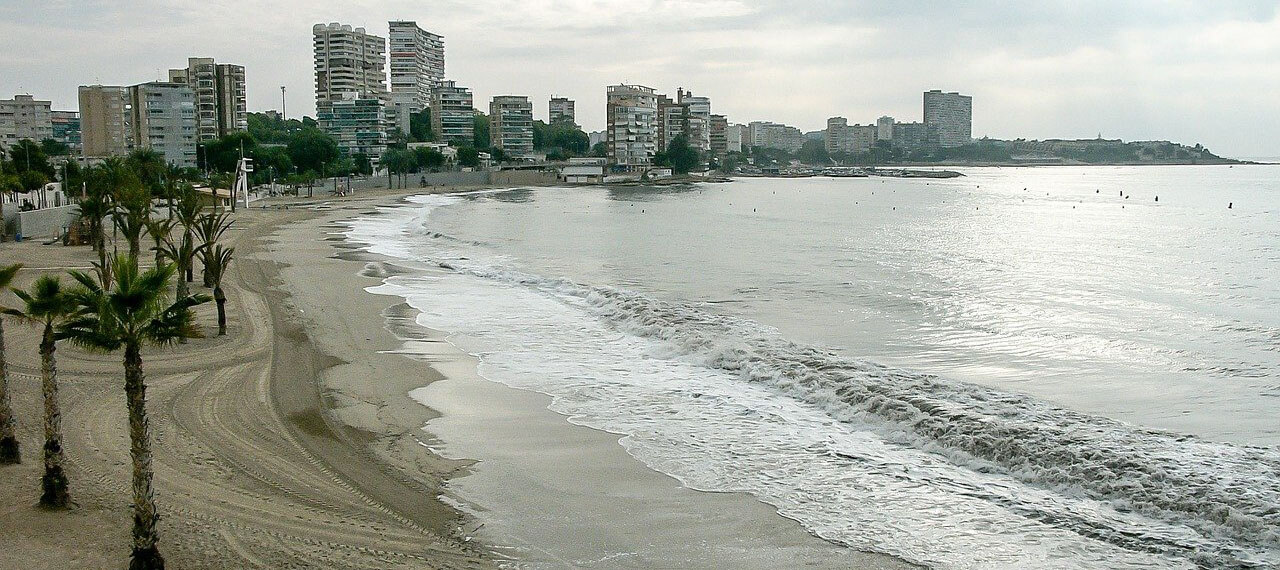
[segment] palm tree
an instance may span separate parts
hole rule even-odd
[[[197,253],[201,250],[210,251],[232,223],[229,213],[225,210],[209,212],[201,217],[196,227],[196,232],[201,241],[201,245],[196,249]],[[213,284],[209,274],[209,268],[205,264],[203,275],[203,285],[211,288]]]
[[[77,310],[60,328],[59,335],[83,347],[104,351],[124,350],[123,360],[131,445],[133,505],[133,543],[130,570],[162,569],[165,563],[158,549],[158,514],[154,496],[151,439],[145,405],[145,386],[141,348],[143,344],[170,345],[179,339],[200,337],[200,333],[194,325],[191,307],[209,301],[208,297],[201,295],[182,297],[170,304],[167,298],[169,282],[175,275],[175,265],[165,264],[143,271],[139,270],[136,258],[117,255],[114,288],[105,291],[89,274],[75,271],[71,274],[81,285],[72,294]]]
[[[171,229],[176,223],[172,218],[158,218],[154,219],[148,218],[144,222],[148,235],[153,239],[154,243],[155,261],[156,265],[161,264],[164,254],[163,248],[166,241],[168,240]]]
[[[200,198],[190,187],[186,187],[179,198],[176,214],[178,221],[183,229],[183,239],[185,243],[193,243],[193,237],[196,227],[199,223],[204,206]],[[193,282],[193,268],[194,244],[186,249],[185,256],[179,266],[185,270],[185,283]]]
[[[216,302],[218,314],[218,336],[226,335],[226,319],[225,306],[226,298],[221,285],[222,279],[233,258],[234,247],[226,248],[220,244],[216,244],[213,249],[201,247],[200,254],[201,261],[207,270],[213,286],[213,298]]]
[[[45,275],[37,279],[30,291],[12,290],[24,304],[25,310],[5,309],[4,313],[34,324],[44,324],[40,345],[42,386],[44,399],[44,421],[45,441],[43,453],[45,472],[42,478],[42,492],[39,505],[49,508],[66,508],[69,504],[68,480],[63,468],[64,456],[62,448],[61,415],[58,400],[58,390],[55,351],[56,347],[54,325],[58,324],[74,310],[73,301],[62,288],[60,277]]]
[[[133,178],[130,182],[116,188],[115,198],[116,206],[112,213],[113,220],[117,229],[124,234],[129,245],[129,254],[136,258],[140,253],[140,244],[141,236],[151,215],[151,203],[150,192]]]
[[[16,438],[16,425],[9,397],[3,327],[3,319],[0,317],[0,464],[16,464],[21,462],[19,444]],[[0,291],[8,288],[17,271],[22,267],[19,263],[0,268]],[[0,312],[4,311],[6,307],[0,306]]]

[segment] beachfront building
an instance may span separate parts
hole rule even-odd
[[[677,102],[684,107],[686,118],[686,124],[685,133],[689,140],[690,146],[702,152],[707,152],[711,151],[710,137],[711,103],[709,97],[694,96],[693,92],[678,88],[677,95]]]
[[[876,140],[892,141],[895,121],[893,117],[887,116],[882,116],[877,120],[876,125],[877,129],[876,134]]]
[[[526,96],[495,96],[490,103],[490,138],[492,147],[499,148],[510,157],[515,158],[527,157],[533,155],[533,121],[532,104]]]
[[[474,142],[474,115],[473,96],[469,89],[455,85],[455,81],[443,81],[433,92],[431,102],[431,118],[432,128],[438,140],[455,144],[459,146],[472,146]]]
[[[389,21],[390,89],[391,105],[388,114],[394,126],[406,134],[410,132],[411,115],[430,108],[432,92],[445,76],[445,62],[443,37],[423,30],[413,21]]]
[[[556,124],[561,123],[575,125],[576,121],[574,100],[562,97],[552,97],[549,102],[548,109],[548,124]]]
[[[652,165],[653,158],[657,150],[658,124],[658,106],[659,96],[654,89],[640,85],[619,84],[607,87],[606,120],[606,149],[609,164],[620,170],[632,171],[645,169]]]
[[[727,118],[723,115],[711,115],[709,119],[709,140],[710,150],[713,156],[722,157],[726,155],[728,151],[728,146],[727,135],[728,125]]]
[[[924,91],[923,100],[924,124],[928,127],[936,128],[938,137],[938,145],[942,147],[953,147],[970,143],[972,136],[972,97],[953,92],[945,93],[939,90]]]
[[[743,143],[746,126],[739,124],[733,124],[727,126],[725,133],[726,152],[744,152]]]
[[[893,126],[893,135],[892,144],[896,147],[911,151],[938,147],[938,127],[919,122],[904,123],[895,122]]]
[[[84,159],[94,161],[113,156],[125,156],[133,149],[132,105],[129,94],[129,88],[122,86],[91,85],[78,87],[78,95],[82,145],[81,151]]]
[[[196,166],[197,127],[194,91],[184,83],[162,82],[150,82],[128,87],[132,115],[133,147],[154,150],[162,156],[165,163],[185,168]]]
[[[217,64],[213,58],[189,58],[187,67],[182,69],[171,69],[168,73],[170,82],[185,84],[194,91],[198,139],[202,142],[215,139],[233,132],[247,130],[247,104],[245,70],[243,66],[231,64]]]
[[[802,148],[805,139],[803,133],[797,128],[782,124],[762,121],[753,121],[746,126],[743,138],[743,145],[751,148],[758,147],[777,149],[792,153],[796,152]]]
[[[385,38],[366,33],[364,28],[336,23],[313,25],[314,64],[316,83],[316,113],[320,128],[337,140],[339,147],[350,155],[364,154],[375,164],[385,150],[388,137],[388,124],[386,114],[388,99],[385,69]]]
[[[874,125],[849,125],[844,117],[833,117],[828,119],[826,129],[824,133],[824,146],[828,153],[858,154],[869,151],[877,139],[878,127]]]
[[[16,95],[10,100],[0,100],[0,149],[10,149],[21,140],[27,139],[38,143],[48,138],[53,138],[51,102],[34,99],[32,95]]]

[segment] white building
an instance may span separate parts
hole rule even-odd
[[[390,89],[394,123],[406,135],[410,129],[410,115],[430,108],[432,92],[445,78],[445,62],[443,37],[423,30],[413,21],[389,21]]]
[[[586,157],[588,158],[570,158],[567,165],[561,169],[561,178],[567,183],[603,183],[606,159],[602,158]]]
[[[869,151],[877,139],[878,125],[847,125],[847,119],[840,117],[833,117],[828,119],[826,130],[824,134],[825,148],[828,153],[860,154]]]
[[[657,147],[658,95],[654,89],[645,86],[620,84],[607,87],[606,122],[606,141],[609,163],[624,170],[642,170],[651,166]]]
[[[12,148],[20,140],[28,139],[38,143],[48,138],[53,138],[53,130],[51,102],[36,100],[30,95],[15,95],[13,99],[0,100],[0,149]]]
[[[876,121],[877,132],[876,139],[890,141],[894,138],[893,134],[895,121],[894,117],[886,116],[882,116]]]
[[[726,144],[726,152],[743,152],[744,135],[746,130],[746,126],[739,124],[733,124],[728,126],[725,132]]]
[[[953,92],[945,93],[939,90],[924,91],[923,98],[924,124],[930,129],[936,128],[939,146],[952,147],[970,143],[972,138],[972,97]]]
[[[744,146],[749,143],[750,147],[762,147],[782,150],[793,153],[801,149],[804,142],[804,135],[799,129],[786,125],[771,122],[753,121],[746,126],[743,142]]]
[[[150,82],[129,87],[134,131],[134,147],[154,150],[162,155],[165,163],[187,168],[197,166],[196,148],[198,141],[194,91],[185,83],[162,82]]]
[[[389,127],[386,114],[389,97],[386,85],[386,42],[384,38],[366,33],[364,28],[334,23],[313,25],[313,41],[316,82],[316,110],[321,129],[337,139],[340,148],[349,153],[364,153],[375,165],[386,147]]]
[[[532,104],[526,96],[495,96],[490,103],[490,132],[491,146],[502,149],[504,153],[513,158],[527,157],[533,154],[533,121]]]

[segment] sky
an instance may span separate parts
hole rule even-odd
[[[867,124],[886,114],[902,121],[921,121],[922,91],[939,88],[973,96],[973,135],[1000,138],[1114,138],[1201,143],[1218,154],[1237,157],[1280,157],[1280,3],[1274,0],[1021,2],[1004,0],[885,2],[881,0],[518,0],[278,0],[271,2],[232,0],[0,0],[0,98],[23,92],[52,101],[54,109],[76,109],[76,86],[96,83],[124,85],[165,78],[168,68],[185,67],[186,57],[209,57],[246,66],[249,110],[280,109],[280,86],[286,86],[288,115],[315,113],[311,25],[340,21],[386,37],[388,19],[408,19],[445,38],[446,77],[474,90],[476,106],[485,110],[492,95],[529,95],[537,117],[545,121],[549,96],[575,98],[579,123],[587,130],[603,129],[606,84],[638,83],[672,95],[679,86],[712,99],[713,111],[739,123],[766,119],[818,131],[832,115]]]

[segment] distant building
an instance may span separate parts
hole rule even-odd
[[[169,69],[169,82],[184,84],[191,88],[195,95],[196,120],[199,141],[212,140],[236,131],[247,131],[247,102],[244,66],[228,64],[217,64],[213,58],[189,58],[187,69]]]
[[[526,96],[495,96],[490,103],[490,132],[491,146],[502,149],[509,157],[527,157],[533,154],[533,119],[532,104]]]
[[[945,93],[939,90],[925,91],[923,97],[924,124],[937,130],[939,147],[953,147],[970,143],[972,138],[972,98],[955,92]]]
[[[684,107],[686,116],[686,127],[685,132],[691,146],[703,152],[711,151],[710,137],[711,103],[709,97],[694,96],[693,92],[678,88],[677,97],[677,102]]]
[[[443,37],[423,30],[413,21],[389,21],[391,111],[390,115],[395,125],[406,135],[410,132],[411,115],[430,108],[432,91],[445,79],[445,61]]]
[[[81,135],[80,116],[77,111],[51,111],[52,138],[68,146],[74,154],[78,154],[81,147]]]
[[[474,110],[472,93],[466,88],[457,86],[454,81],[444,81],[432,92],[431,117],[432,127],[438,140],[465,146],[474,146]]]
[[[52,114],[50,101],[35,100],[32,95],[15,95],[13,99],[0,100],[0,149],[10,149],[21,140],[28,139],[38,143],[47,138],[53,138]]]
[[[876,125],[877,128],[876,139],[890,141],[894,138],[893,135],[895,121],[893,117],[883,116],[877,120]]]
[[[711,115],[709,123],[710,150],[713,155],[718,157],[722,157],[726,155],[728,151],[728,142],[727,133],[729,125],[727,119],[724,115]]]
[[[804,134],[797,128],[777,123],[758,121],[753,121],[746,126],[743,142],[743,146],[770,148],[793,153],[801,149],[804,142]]]
[[[938,131],[936,126],[931,126],[918,122],[906,123],[894,122],[892,145],[910,151],[938,147]]]
[[[560,97],[552,97],[549,102],[548,124],[555,124],[559,123],[572,124],[576,124],[575,106],[575,102],[571,99]]]
[[[349,156],[360,154],[367,156],[375,165],[388,145],[385,108],[380,99],[360,96],[352,92],[349,98],[327,101],[317,109],[317,120],[320,129],[336,139],[340,149]]]
[[[162,155],[165,163],[187,168],[196,166],[197,126],[195,107],[195,93],[187,84],[170,82],[150,82],[128,87],[132,114],[134,148],[151,149]]]
[[[133,128],[132,105],[128,87],[120,86],[91,85],[78,87],[79,112],[81,124],[82,156],[87,160],[99,160],[112,156],[125,156],[133,149]]]
[[[743,140],[746,129],[746,125],[736,124],[732,124],[727,127],[725,132],[726,146],[726,152],[744,152]]]
[[[606,120],[606,140],[609,163],[622,170],[641,170],[650,167],[657,149],[658,109],[658,95],[654,89],[645,86],[620,84],[607,87]]]
[[[606,162],[604,158],[588,157],[584,158],[570,158],[567,163],[561,170],[561,178],[567,183],[599,183],[603,181]]]
[[[876,141],[877,129],[876,125],[847,125],[847,119],[840,117],[833,117],[828,119],[827,128],[824,134],[824,146],[828,153],[860,154],[869,151]]]
[[[386,83],[386,41],[382,37],[366,33],[364,28],[336,23],[313,25],[314,64],[316,81],[316,113],[320,128],[338,140],[339,147],[349,154],[364,153],[376,164],[386,147],[389,127],[386,109],[389,99]]]

